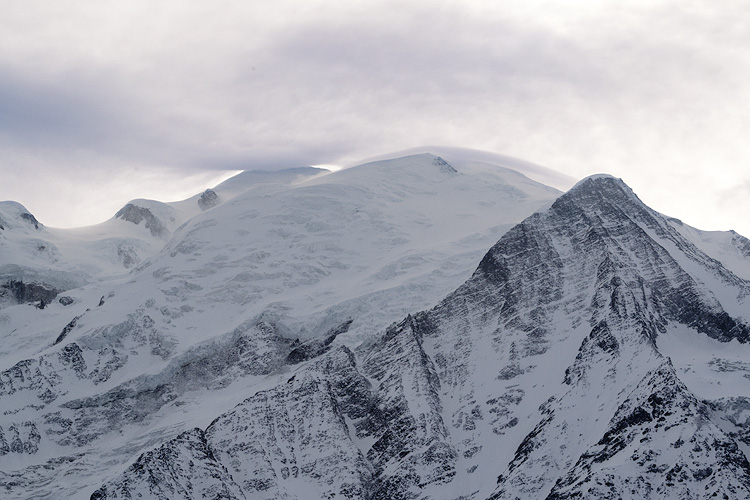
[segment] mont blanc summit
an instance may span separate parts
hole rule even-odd
[[[246,172],[177,203],[133,199],[102,225],[72,230],[48,228],[18,203],[0,202],[0,490],[5,498],[440,499],[661,499],[750,498],[750,241],[735,232],[704,232],[648,208],[622,180],[603,175],[586,178],[564,193],[534,181],[511,167],[421,154],[370,163],[335,172],[306,168],[274,172]]]

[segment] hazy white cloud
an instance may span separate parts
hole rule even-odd
[[[621,176],[653,207],[708,229],[732,227],[750,235],[744,213],[721,201],[721,194],[745,182],[750,152],[747,136],[750,126],[750,8],[738,1],[639,1],[413,2],[365,1],[337,2],[282,0],[267,2],[68,2],[30,1],[6,5],[0,24],[0,174],[0,197],[39,207],[36,216],[52,225],[101,220],[139,192],[123,191],[123,178],[138,178],[148,172],[160,179],[202,172],[319,164],[346,164],[355,160],[430,143],[481,149],[511,155],[579,177],[602,171]],[[83,201],[92,181],[123,196],[92,218],[54,218],[63,211],[37,201],[47,188],[24,179],[63,178]],[[175,196],[165,186],[163,198]],[[697,209],[695,195],[705,200]]]

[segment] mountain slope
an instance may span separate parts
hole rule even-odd
[[[748,339],[747,298],[750,284],[703,251],[670,221],[647,207],[617,178],[598,176],[584,180],[542,212],[535,213],[506,233],[487,253],[472,276],[436,306],[391,325],[375,341],[363,343],[353,351],[342,346],[295,366],[293,375],[268,386],[209,425],[205,434],[223,437],[207,444],[232,477],[259,478],[236,483],[249,498],[304,498],[309,491],[336,498],[497,498],[746,498],[750,493],[750,467],[746,457],[748,388],[741,375],[747,371]],[[132,468],[97,491],[98,498],[114,498],[132,491],[126,486],[136,472]],[[723,392],[711,394],[706,389],[716,368]],[[255,405],[271,400],[274,416],[265,419]],[[289,425],[290,407],[314,406],[315,411],[294,411],[294,426]],[[278,423],[291,430],[270,434],[262,430]],[[337,467],[324,467],[332,455]],[[666,355],[680,354],[673,364]],[[216,430],[231,423],[230,432]],[[153,475],[164,467],[153,464]]]
[[[132,206],[144,208],[170,232],[160,252],[143,258],[127,274],[90,280],[86,285],[64,291],[73,300],[67,307],[55,301],[43,310],[20,304],[0,310],[3,340],[0,350],[0,404],[9,409],[0,418],[0,480],[9,498],[41,496],[85,498],[107,478],[113,478],[144,452],[188,431],[183,440],[142,461],[150,467],[167,466],[162,457],[200,456],[209,461],[220,457],[202,441],[212,435],[211,420],[229,413],[237,403],[269,390],[303,424],[308,413],[296,411],[282,390],[292,372],[306,372],[323,359],[335,359],[341,348],[378,342],[376,333],[411,311],[427,307],[465,280],[482,254],[508,228],[560,194],[513,171],[483,165],[460,173],[434,155],[421,155],[370,164],[335,173],[300,180],[297,176],[242,187],[246,179],[231,180],[213,189],[216,197],[199,195],[188,201],[165,205],[135,201]],[[341,477],[368,496],[374,483],[384,492],[399,488],[396,482],[375,476],[375,467],[391,467],[399,458],[399,441],[386,439],[372,452],[364,444],[401,433],[385,416],[411,398],[382,399],[375,389],[366,389],[359,403],[335,387],[326,372],[301,391],[324,406],[319,421],[347,423],[340,430],[351,435],[351,425],[362,427],[342,453],[349,457],[363,456],[361,467],[342,466]],[[127,211],[97,230],[130,228],[153,242],[165,237],[152,234],[144,211]],[[205,491],[237,491],[217,472],[230,464],[208,463],[194,473],[205,478]],[[442,466],[430,454],[400,468],[405,479],[424,462],[436,464],[430,478],[440,479]],[[373,384],[371,376],[354,371],[350,378],[362,387]],[[171,491],[188,491],[187,483],[176,478]],[[414,383],[434,380],[427,367]],[[424,443],[431,443],[440,436],[428,431]],[[351,416],[336,414],[350,404]],[[383,373],[384,384],[399,380]],[[358,353],[347,356],[358,368]],[[280,482],[275,489],[297,491]]]
[[[246,172],[187,200],[165,203],[152,200],[131,200],[106,222],[86,228],[69,229],[49,228],[40,223],[26,208],[16,202],[0,202],[0,283],[11,279],[31,284],[59,293],[99,280],[125,275],[144,260],[157,254],[179,226],[203,211],[248,192],[260,194],[329,172],[318,168],[298,168],[272,172]],[[14,303],[40,300],[33,295],[25,297],[12,297],[19,300],[0,300],[0,308]]]

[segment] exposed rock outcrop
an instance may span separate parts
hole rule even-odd
[[[149,229],[152,236],[159,237],[163,237],[168,236],[169,232],[164,223],[153,214],[150,209],[129,203],[127,204],[115,214],[115,217],[132,223],[138,225],[143,221],[145,228]]]

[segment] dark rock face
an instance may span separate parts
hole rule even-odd
[[[237,481],[248,498],[275,498],[285,489],[283,485],[304,480],[312,496],[366,499],[372,472],[372,468],[350,437],[344,415],[338,407],[336,395],[329,384],[313,376],[298,376],[294,380],[271,391],[259,393],[241,404],[236,409],[213,422],[206,432],[208,440],[220,461],[226,464],[231,475]],[[307,426],[310,419],[321,425]]]
[[[91,495],[91,500],[118,499],[140,497],[168,500],[179,499],[190,500],[200,498],[209,498],[219,500],[238,500],[246,498],[223,466],[217,462],[206,441],[204,432],[199,429],[194,429],[186,432],[155,450],[145,454],[125,472],[123,480],[103,486]]]
[[[221,484],[222,490],[235,496],[220,496],[215,498],[277,498],[290,484],[306,483],[305,494],[315,498],[368,498],[374,469],[354,442],[348,422],[357,429],[356,435],[363,439],[376,429],[367,421],[373,401],[370,385],[356,370],[353,354],[343,347],[329,353],[323,358],[275,389],[257,393],[214,421],[204,432],[198,429],[182,435],[156,451],[145,454],[117,480],[100,488],[91,498],[128,498],[148,486],[147,498],[174,498],[167,479],[167,490],[154,492],[155,483],[146,478],[173,477],[182,481],[182,474],[175,474],[175,464],[189,463],[197,471],[213,471],[211,477]],[[194,486],[187,496],[177,498],[199,498]],[[187,438],[196,444],[184,446]],[[320,425],[308,426],[312,420]]]
[[[319,356],[327,351],[337,336],[348,331],[353,320],[351,319],[332,329],[321,339],[313,339],[301,344],[295,343],[292,345],[293,349],[287,357],[288,364],[296,364]]]
[[[544,498],[556,479],[575,463],[578,448],[583,455],[590,444],[576,443],[587,429],[577,401],[622,391],[630,383],[634,383],[660,359],[653,340],[671,324],[681,324],[718,340],[747,342],[748,325],[726,313],[709,292],[681,266],[687,262],[707,270],[740,297],[747,293],[747,285],[674,231],[659,215],[649,210],[617,179],[603,178],[588,180],[556,201],[548,212],[532,216],[507,233],[484,258],[472,278],[422,319],[424,336],[436,339],[433,354],[441,381],[467,387],[473,369],[463,353],[477,353],[470,340],[472,330],[481,329],[491,336],[493,345],[505,347],[507,360],[498,373],[499,380],[517,380],[534,357],[547,353],[551,332],[591,325],[563,379],[570,389],[542,408],[539,422],[519,445],[516,454],[501,476],[494,498]],[[474,409],[472,400],[459,412],[465,424],[472,414],[482,415],[489,411],[514,423],[514,405]],[[696,471],[687,490],[694,491],[700,487],[694,477],[705,475],[712,458],[708,454],[690,465]],[[745,471],[741,468],[718,489],[724,491],[744,491]],[[653,412],[634,410],[629,417],[633,423],[653,419]],[[624,498],[621,492],[597,498]],[[717,442],[723,439],[721,431],[715,428]],[[564,324],[552,318],[566,316]],[[696,416],[704,410],[694,407]],[[505,432],[505,428],[498,426],[496,432]]]
[[[750,258],[750,239],[747,238],[733,231],[731,231],[733,235],[732,242],[740,251],[746,258]]]
[[[147,208],[142,207],[132,204],[127,204],[115,214],[115,217],[127,221],[131,222],[137,225],[144,221],[145,222],[144,226],[149,229],[151,234],[156,237],[162,237],[167,236],[169,232],[162,222]]]
[[[582,320],[592,326],[580,346],[573,364],[567,368],[563,381],[571,388],[545,406],[537,426],[526,436],[501,478],[494,498],[537,497],[566,498],[663,498],[668,488],[654,478],[648,480],[648,465],[636,475],[616,469],[602,480],[589,478],[589,470],[601,470],[610,461],[620,463],[619,453],[636,437],[622,437],[623,428],[664,427],[663,422],[677,410],[656,409],[661,401],[684,400],[680,409],[688,413],[672,426],[685,430],[685,423],[701,417],[705,412],[681,382],[681,392],[668,392],[679,382],[671,367],[664,368],[653,340],[671,324],[681,324],[719,340],[747,341],[747,325],[731,318],[691,275],[683,269],[678,257],[704,267],[741,295],[747,290],[747,284],[701,253],[643,205],[619,180],[609,178],[589,179],[556,201],[548,213],[533,216],[523,223],[546,229],[543,234],[517,247],[503,237],[471,280],[511,280],[506,259],[517,261],[525,249],[537,247],[529,253],[545,255],[549,263],[560,257],[560,271],[570,292],[556,296],[550,278],[526,276],[526,280],[542,280],[550,285],[540,288],[536,302],[559,305],[536,313],[537,318],[549,317],[558,308],[582,315],[579,320],[572,316],[573,325]],[[591,418],[576,407],[591,398],[621,393],[646,375],[636,393],[650,404],[630,406],[634,395],[626,401],[627,412],[620,408],[599,443],[581,441],[589,430],[584,422],[591,426],[609,411],[604,402]],[[702,487],[694,477],[707,475],[707,464],[715,463],[713,451],[705,455],[685,457],[686,470],[694,470],[680,498],[688,498]],[[746,473],[742,466],[720,481],[716,491],[745,491]],[[640,437],[635,441],[646,443],[656,454],[673,437],[667,436],[652,440]],[[714,424],[711,436],[700,438],[722,443],[723,450],[732,444]],[[650,385],[663,378],[669,381],[662,396]],[[545,252],[539,242],[554,241],[554,251]],[[521,280],[503,295],[506,305],[513,288],[525,286]],[[532,261],[526,265],[548,269],[550,265]],[[646,436],[659,436],[659,432],[644,430]],[[598,480],[603,486],[599,490],[590,484]],[[511,323],[520,323],[516,316]]]
[[[720,498],[729,491],[734,499],[750,496],[750,464],[735,442],[721,431],[708,417],[708,412],[676,377],[674,370],[669,362],[665,362],[658,369],[648,374],[618,409],[601,440],[583,454],[569,473],[558,480],[547,498],[551,500],[597,498],[695,498],[698,490],[702,498]],[[676,451],[668,452],[662,451],[665,442]]]
[[[220,204],[220,200],[216,192],[210,189],[203,192],[198,200],[198,204],[201,210],[204,211],[210,208],[212,208]]]
[[[129,269],[136,265],[141,261],[135,249],[129,246],[119,245],[117,249],[117,253],[122,262],[123,266],[127,269]]]
[[[59,292],[57,289],[41,283],[26,283],[22,281],[14,280],[10,280],[1,286],[9,292],[18,304],[38,302],[45,305],[53,301],[57,296]]]
[[[148,398],[157,390],[131,391],[131,401],[123,397],[124,390],[116,390],[106,393],[98,400],[103,407],[98,407],[91,401],[65,401],[64,397],[75,387],[82,384],[96,386],[109,380],[115,372],[124,366],[130,353],[140,351],[146,354],[167,356],[175,343],[155,329],[153,321],[146,315],[135,315],[127,321],[104,331],[96,331],[92,349],[90,338],[78,338],[76,342],[66,343],[62,342],[75,326],[80,317],[76,317],[63,329],[56,342],[58,349],[38,357],[25,360],[0,373],[0,399],[7,398],[27,403],[23,406],[16,405],[4,415],[20,415],[34,413],[38,416],[34,422],[42,436],[38,446],[48,446],[51,442],[63,446],[81,446],[127,423],[122,417],[126,415],[134,421],[142,420],[155,407]],[[100,338],[109,338],[113,345],[102,345]],[[127,344],[131,348],[123,349],[122,343]],[[24,423],[14,420],[13,424],[20,425]],[[135,409],[127,407],[132,402]]]
[[[440,382],[431,359],[424,351],[417,321],[410,316],[402,322],[389,328],[379,343],[374,346],[365,358],[363,368],[371,380],[377,381],[380,392],[378,409],[385,425],[384,431],[368,452],[367,457],[379,470],[388,470],[390,474],[381,474],[375,477],[375,489],[372,498],[411,498],[409,491],[427,486],[449,483],[455,475],[456,450],[450,445],[449,434],[441,415],[442,407],[439,395]],[[420,410],[413,412],[412,405]]]
[[[54,343],[56,345],[63,341],[68,334],[76,325],[81,316],[76,316],[66,325],[56,339]]]
[[[28,213],[23,213],[19,216],[30,225],[34,226],[35,229],[39,230],[40,223],[37,220],[32,214]]]
[[[457,174],[458,172],[451,165],[441,158],[439,156],[433,160],[433,164],[438,167],[439,167],[441,172],[448,174]]]
[[[38,447],[41,437],[34,422],[27,421],[20,424],[11,424],[6,433],[0,425],[0,456],[6,455],[11,453],[18,454],[33,454],[38,451]]]
[[[211,458],[203,458],[199,468],[207,468],[214,463],[224,467],[245,498],[276,498],[292,484],[304,481],[307,495],[317,498],[381,499],[414,498],[409,489],[428,483],[446,483],[452,478],[455,453],[444,441],[447,434],[440,419],[433,384],[438,383],[427,365],[415,377],[408,369],[394,376],[383,369],[420,348],[408,322],[395,327],[385,342],[394,355],[380,361],[370,360],[366,366],[358,366],[354,354],[343,346],[332,350],[274,389],[258,393],[214,421],[204,432]],[[199,460],[181,448],[180,456],[167,463],[154,462],[146,454],[137,461],[145,471],[134,466],[116,481],[101,488],[92,498],[115,498],[111,492],[126,491],[133,495],[138,488],[132,486],[140,476],[159,477],[166,474],[172,463]],[[401,388],[404,383],[410,384],[431,405],[427,414],[412,416]],[[387,377],[376,392],[362,371],[375,380]],[[362,441],[374,441],[371,452],[365,453],[359,447]],[[164,445],[170,450],[178,448],[179,438]],[[419,384],[426,384],[427,392],[423,394]],[[148,498],[163,498],[152,493]]]
[[[267,374],[282,366],[288,341],[280,337],[272,325],[260,322],[244,324],[222,339],[194,349],[173,359],[161,374],[135,378],[95,397],[73,400],[60,405],[65,410],[72,410],[53,415],[47,422],[58,444],[82,446],[113,430],[134,422],[148,422],[152,415],[166,405],[176,401],[184,393],[205,388],[218,389],[228,385],[239,376]],[[129,337],[148,339],[152,355],[168,357],[174,344],[170,339],[161,337],[145,319],[139,321],[135,319],[117,328],[124,329]],[[114,372],[124,366],[128,355],[113,348],[110,352],[100,352],[100,356],[106,361],[87,373],[81,370],[81,376],[96,384],[107,381]],[[66,416],[61,425],[60,415]]]

